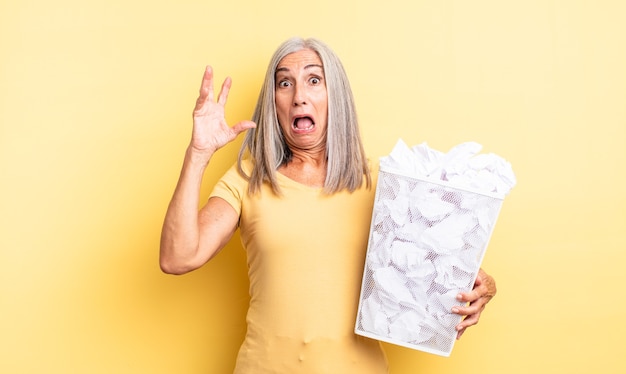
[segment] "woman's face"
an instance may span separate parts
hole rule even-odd
[[[285,138],[290,149],[295,153],[299,151],[320,151],[325,149],[328,107],[326,84],[323,66],[319,57],[313,50],[306,49],[286,55],[279,63],[275,73],[276,82],[275,93],[275,101],[278,119]]]

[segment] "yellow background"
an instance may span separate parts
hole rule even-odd
[[[231,122],[250,117],[269,57],[279,43],[293,35],[318,37],[330,44],[344,62],[353,85],[368,153],[374,158],[387,154],[400,136],[410,145],[424,142],[443,151],[470,139],[511,161],[519,183],[506,199],[483,265],[497,279],[499,291],[477,327],[470,328],[448,359],[386,344],[392,374],[424,372],[451,373],[624,373],[626,208],[626,5],[621,1],[544,0],[514,1],[290,1],[3,0],[0,7],[0,373],[229,373],[245,330],[247,291],[244,255],[237,238],[210,264],[181,278],[159,273],[158,242],[163,215],[177,179],[191,127],[191,112],[205,64],[213,64],[219,82],[228,74],[235,80],[226,113]],[[221,151],[206,176],[205,197],[213,183],[234,160],[239,142]]]

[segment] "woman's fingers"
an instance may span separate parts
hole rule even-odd
[[[207,66],[204,72],[200,88],[199,93],[193,113],[193,130],[191,142],[193,149],[208,154],[216,151],[228,143],[232,141],[242,132],[257,126],[254,122],[247,120],[242,121],[230,128],[225,117],[225,106],[227,102],[232,82],[231,78],[227,77],[222,84],[221,89],[217,97],[215,97],[213,85],[214,81],[213,70],[211,66]]]
[[[464,293],[460,293],[457,297],[457,301],[468,303],[470,304],[464,307],[456,306],[451,309],[453,313],[461,315],[466,317],[456,326],[457,332],[457,339],[460,338],[467,328],[477,324],[484,309],[487,304],[495,295],[497,291],[494,279],[481,269],[480,269],[473,288],[470,292]]]
[[[199,95],[197,99],[195,108],[194,113],[200,112],[203,108],[207,101],[212,101],[214,96],[213,87],[213,71],[211,66],[207,66],[204,73],[199,91]]]
[[[228,96],[232,82],[231,78],[227,77],[224,81],[222,85],[220,93],[218,97],[218,103],[223,106],[225,106],[228,98]]]
[[[235,136],[246,130],[256,127],[256,123],[247,119],[236,124],[232,127],[232,129],[235,134]]]

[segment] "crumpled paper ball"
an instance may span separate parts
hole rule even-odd
[[[380,159],[380,168],[389,168],[405,172],[411,176],[447,181],[456,186],[484,192],[507,195],[516,183],[516,178],[509,162],[494,153],[479,154],[483,146],[475,142],[466,142],[453,147],[449,152],[445,153],[432,149],[425,142],[411,148],[400,138],[391,153],[387,156]]]

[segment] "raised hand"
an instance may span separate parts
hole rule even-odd
[[[211,66],[207,66],[202,81],[198,98],[193,113],[193,127],[192,138],[190,146],[191,151],[200,154],[206,155],[208,160],[215,151],[232,141],[242,132],[248,129],[256,127],[255,123],[249,120],[243,120],[231,127],[227,123],[225,117],[225,107],[232,82],[230,78],[226,78],[222,85],[221,90],[216,101],[214,96],[213,81],[213,71]]]

